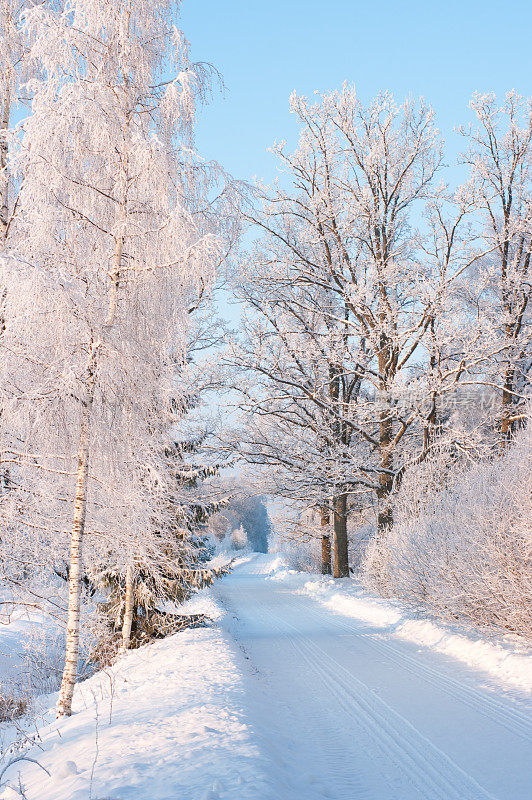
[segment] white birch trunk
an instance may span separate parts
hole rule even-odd
[[[82,547],[85,522],[89,458],[90,421],[93,398],[93,390],[99,344],[93,344],[87,382],[88,392],[82,411],[78,456],[78,464],[74,510],[74,518],[71,541],[71,552],[69,578],[69,595],[65,663],[57,708],[57,716],[71,716],[72,701],[77,675],[79,660],[82,562]],[[122,256],[123,238],[120,233],[115,242],[107,318],[105,324],[106,329],[112,327],[116,316],[118,292],[119,272]]]
[[[129,649],[133,616],[134,604],[134,578],[133,567],[129,565],[126,571],[126,584],[125,605],[122,632],[122,642],[120,652],[124,652],[125,650]]]
[[[79,443],[77,476],[74,509],[74,518],[71,539],[71,555],[70,559],[68,615],[66,637],[66,655],[61,687],[57,707],[57,716],[70,716],[79,660],[82,562],[82,547],[85,522],[89,459],[89,441],[92,394],[83,405]]]
[[[2,114],[0,120],[0,236],[3,243],[6,239],[9,223],[9,177],[7,164],[8,160],[8,142],[6,136],[9,127],[11,107],[11,99],[9,89],[3,99],[2,108]]]

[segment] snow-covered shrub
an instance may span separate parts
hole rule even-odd
[[[248,541],[247,534],[243,526],[241,524],[237,529],[233,530],[230,537],[231,544],[233,549],[238,550],[246,549],[248,546]]]
[[[396,525],[383,539],[373,539],[368,547],[362,569],[364,582],[384,594],[400,596],[446,616],[466,618],[481,624],[494,624],[504,629],[532,636],[532,429],[529,425],[503,454],[491,460],[473,465],[444,466],[439,458],[421,465],[405,476],[396,511]]]
[[[291,568],[305,572],[320,572],[321,566],[321,543],[319,539],[315,537],[297,539],[284,537],[279,542],[278,549],[283,552]]]
[[[0,723],[6,722],[10,722],[21,717],[28,711],[30,699],[27,695],[22,692],[19,687],[5,682],[0,682]]]
[[[361,565],[364,560],[368,545],[374,533],[375,527],[374,522],[369,513],[367,514],[354,512],[348,516],[347,524],[348,534],[349,564],[352,571],[356,574],[360,571]]]

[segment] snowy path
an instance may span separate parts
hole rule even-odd
[[[279,556],[241,557],[233,573],[191,598],[186,611],[207,613],[215,621],[210,627],[188,630],[124,655],[111,667],[78,684],[74,699],[74,715],[55,721],[55,696],[40,697],[39,740],[32,754],[50,775],[32,763],[15,764],[7,778],[16,788],[19,771],[29,800],[346,800],[532,800],[532,717],[527,698],[518,688],[529,683],[527,646],[514,640],[506,647],[451,625],[448,634],[458,656],[469,658],[471,645],[491,675],[434,650],[434,631],[445,634],[445,626],[412,619],[418,639],[428,629],[431,648],[403,639],[405,617],[400,605],[367,594],[352,581],[330,581],[289,570]],[[17,624],[0,630],[0,656],[14,655],[27,629]],[[0,790],[0,800],[21,800],[18,791],[7,786]]]
[[[228,611],[221,623],[242,649],[248,661],[247,710],[262,752],[270,760],[271,796],[285,800],[461,800],[530,800],[532,795],[532,719],[525,706],[514,697],[483,685],[479,675],[453,660],[403,641],[391,640],[349,618],[337,615],[282,582],[269,580],[267,574],[271,556],[258,556],[237,568],[234,573],[216,585],[215,596]]]

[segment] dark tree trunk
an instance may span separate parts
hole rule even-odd
[[[321,571],[323,575],[332,575],[331,560],[331,547],[330,536],[328,532],[328,529],[330,522],[330,514],[328,506],[322,506],[321,511],[321,521],[322,531],[326,530],[327,532],[323,532],[321,541],[322,547],[322,564]]]
[[[334,559],[333,574],[334,578],[349,577],[348,547],[347,526],[347,495],[343,493],[334,498],[333,502],[334,518]]]
[[[393,475],[392,471],[393,463],[393,457],[391,448],[393,435],[393,424],[391,414],[387,409],[380,412],[380,433],[379,438],[380,466],[383,471],[379,477],[379,485],[377,490],[378,506],[378,527],[377,534],[380,538],[393,526],[393,514],[390,499],[393,487]]]
[[[515,422],[512,418],[515,414],[515,406],[514,379],[515,371],[512,367],[508,367],[505,375],[503,387],[502,398],[501,449],[505,448],[511,440],[515,430]]]

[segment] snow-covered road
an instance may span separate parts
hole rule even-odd
[[[285,800],[470,800],[530,800],[532,796],[532,720],[525,704],[511,694],[486,685],[480,674],[447,657],[404,641],[390,639],[366,624],[333,613],[309,597],[295,591],[289,582],[268,579],[272,556],[258,556],[240,565],[233,574],[217,584],[213,592],[227,612],[220,623],[240,647],[247,661],[247,712],[260,748],[270,765],[271,796]]]
[[[113,666],[77,684],[72,718],[55,720],[55,695],[39,698],[37,719],[38,741],[30,754],[42,765],[20,762],[11,767],[6,777],[11,785],[0,788],[0,800],[20,800],[19,774],[29,800],[355,800],[532,800],[532,717],[524,687],[530,684],[530,648],[517,638],[489,641],[480,633],[438,623],[368,593],[351,580],[334,581],[291,570],[279,555],[252,555],[239,558],[232,573],[187,601],[184,612],[204,612],[215,620],[210,627],[188,630],[121,656]],[[16,625],[0,628],[0,654],[15,656],[28,629]]]

